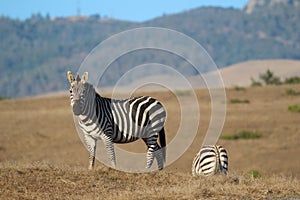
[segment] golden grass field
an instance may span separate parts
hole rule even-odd
[[[135,174],[113,170],[97,161],[95,171],[88,171],[88,152],[82,144],[75,129],[68,97],[52,97],[4,100],[0,101],[0,199],[166,199],[300,199],[300,113],[294,113],[287,110],[289,105],[300,104],[300,96],[288,96],[285,90],[290,88],[300,92],[300,85],[280,85],[226,90],[227,98],[227,113],[223,131],[224,135],[243,130],[256,131],[263,134],[261,138],[246,140],[221,140],[217,141],[227,149],[229,156],[229,176],[197,177],[191,177],[191,166],[193,158],[199,150],[210,119],[210,100],[208,92],[203,89],[196,91],[198,97],[201,114],[200,127],[193,143],[183,156],[171,165],[159,172]],[[166,106],[168,116],[166,124],[167,142],[172,139],[178,128],[180,119],[177,100],[174,94],[167,92],[150,92],[146,94],[157,98]],[[130,145],[125,148],[136,151],[146,150],[144,144],[137,142],[135,146]],[[231,104],[229,99],[236,99],[249,100],[249,104]],[[256,178],[250,174],[252,170],[258,171],[261,176]],[[186,99],[190,98],[188,94],[184,94]]]

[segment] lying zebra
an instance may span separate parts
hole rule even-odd
[[[206,176],[213,175],[218,173],[222,173],[226,175],[227,175],[228,169],[228,157],[227,152],[224,147],[223,147],[219,145],[206,145],[204,146],[203,146],[195,157],[193,161],[192,168],[192,175],[194,176],[199,175],[197,176],[202,175]]]
[[[144,141],[148,148],[147,155],[147,163],[146,168],[151,168],[154,158],[157,158],[158,169],[163,169],[166,155],[166,143],[164,127],[166,116],[165,110],[161,103],[152,97],[144,96],[136,97],[128,99],[119,100],[101,97],[95,90],[95,88],[91,84],[87,82],[88,78],[88,74],[86,71],[82,76],[82,80],[77,73],[76,79],[69,70],[66,74],[71,85],[70,90],[70,95],[71,105],[74,115],[77,116],[78,123],[84,135],[84,140],[87,146],[89,153],[89,169],[93,169],[95,160],[96,148],[96,140],[102,140],[105,146],[112,165],[115,169],[116,163],[114,147],[114,143],[127,143],[135,141],[140,138]],[[159,136],[160,146],[157,142]]]

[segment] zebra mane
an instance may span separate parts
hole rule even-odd
[[[77,72],[75,80],[79,82],[81,80],[78,73]]]

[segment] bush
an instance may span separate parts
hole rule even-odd
[[[267,85],[280,85],[281,83],[280,78],[276,76],[274,76],[274,73],[268,69],[265,73],[259,75],[260,79]]]
[[[258,87],[262,86],[262,83],[258,81],[257,81],[253,78],[251,78],[251,86],[254,87]]]
[[[230,99],[230,103],[234,103],[232,104],[239,103],[244,103],[248,104],[251,102],[247,99],[242,100],[238,99]]]
[[[247,89],[244,87],[238,86],[234,86],[233,90],[234,89],[236,91],[245,91]]]
[[[286,94],[291,96],[295,96],[300,95],[300,92],[298,92],[292,89],[286,89]]]
[[[300,106],[296,104],[294,105],[290,105],[288,108],[288,110],[292,112],[296,112],[300,113]]]
[[[259,75],[260,80],[266,85],[278,85],[282,84],[282,83],[279,77],[274,75],[274,73],[268,69],[265,73]],[[251,78],[252,83],[251,86],[262,86],[262,83],[258,81],[254,80],[256,79]]]
[[[260,178],[261,177],[261,173],[257,170],[252,170],[248,172],[248,176],[249,176],[254,179],[255,178]]]
[[[9,99],[5,97],[0,97],[0,101],[2,100]]]
[[[175,95],[180,96],[189,96],[193,93],[189,90],[176,90],[175,93]]]
[[[291,78],[286,78],[284,82],[286,84],[300,84],[300,77],[289,77]]]
[[[240,131],[236,133],[226,135],[222,135],[221,138],[222,139],[229,140],[246,139],[257,139],[261,137],[262,135],[262,134],[255,131],[251,131],[243,130],[241,131]]]

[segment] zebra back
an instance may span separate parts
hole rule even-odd
[[[228,171],[228,156],[226,151],[224,147],[217,145],[204,145],[200,150],[195,157],[193,161],[192,168],[192,173],[194,176],[197,175],[202,175],[206,176],[213,175],[218,173],[222,173],[226,175]]]
[[[215,147],[219,150],[218,151],[220,164],[220,172],[226,174],[227,176],[228,170],[228,155],[226,149],[223,147],[218,145],[218,146]]]

